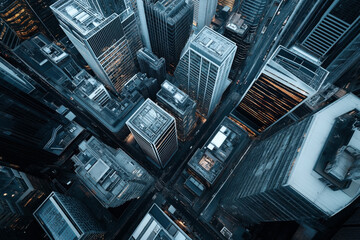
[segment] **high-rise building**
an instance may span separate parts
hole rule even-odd
[[[111,148],[93,137],[88,140],[82,142],[79,146],[80,153],[71,158],[75,162],[76,166],[75,172],[84,184],[94,195],[103,206],[107,208],[112,207],[117,207],[132,199],[141,197],[153,182],[153,178],[148,173],[145,169],[144,169],[130,157],[121,149],[116,150]]]
[[[159,58],[147,48],[141,48],[137,53],[137,59],[139,63],[140,69],[142,73],[146,73],[148,77],[152,77],[155,78],[161,83],[165,80],[166,72],[165,60],[163,57]]]
[[[45,32],[39,20],[35,14],[29,6],[25,0],[5,0],[0,2],[0,18],[8,24],[16,33],[18,37],[22,40],[27,39],[39,32]]]
[[[76,199],[53,191],[33,214],[35,218],[49,237],[54,240],[69,239],[103,239],[104,232],[98,223],[83,204]]]
[[[161,167],[165,167],[178,148],[178,143],[176,131],[176,125],[174,117],[173,117],[148,98],[143,104],[130,118],[126,123],[132,134],[133,134],[136,141],[144,152],[153,160],[155,164]]]
[[[0,49],[3,48],[10,49],[8,50],[13,49],[20,43],[20,39],[19,38],[16,34],[16,32],[11,29],[6,22],[4,22],[0,17]]]
[[[152,51],[159,57],[164,57],[166,61],[166,68],[168,72],[173,73],[178,62],[182,51],[185,46],[190,35],[193,18],[193,5],[192,1],[187,2],[184,0],[144,0],[145,13]]]
[[[115,13],[106,18],[81,4],[76,1],[59,0],[50,7],[58,19],[62,28],[70,40],[102,82],[110,89],[115,92],[120,92],[122,88],[131,77],[137,72],[132,52],[131,45],[126,37],[128,31],[123,24],[120,16]],[[127,23],[125,19],[125,24]]]
[[[93,10],[99,13],[105,17],[109,17],[112,13],[116,13],[119,14],[124,11],[126,7],[124,1],[128,1],[126,0],[76,0],[81,4],[82,4],[87,7],[89,7]]]
[[[176,120],[176,124],[177,134],[180,140],[185,141],[193,129],[196,123],[196,103],[187,95],[175,86],[166,80],[161,86],[161,90],[157,93],[157,101],[160,106],[171,114]]]
[[[226,25],[224,35],[227,38],[236,43],[237,49],[234,60],[232,65],[232,69],[235,70],[235,69],[239,69],[246,58],[250,45],[250,41],[249,28],[247,24],[245,22],[243,18],[241,18],[241,14],[237,13],[233,13],[230,17]]]
[[[346,207],[360,195],[359,167],[360,145],[360,100],[352,94],[348,94],[309,117],[293,125],[283,129],[267,138],[257,141],[249,150],[236,169],[232,179],[225,187],[222,195],[221,207],[230,214],[244,221],[257,222],[289,221],[293,220],[302,221],[308,219],[326,218],[334,215]]]
[[[182,57],[176,69],[175,74],[176,80],[182,90],[189,95],[192,99],[196,101],[198,111],[205,117],[209,117],[219,103],[224,92],[230,83],[228,77],[233,60],[237,49],[236,44],[226,38],[208,27],[204,27],[191,42],[189,47]]]
[[[56,18],[50,8],[50,5],[55,2],[57,1],[55,0],[25,0],[28,5],[39,20],[42,26],[44,27],[48,34],[47,35],[53,39],[60,41],[64,36],[65,38],[65,34],[62,30],[57,19]]]
[[[59,113],[59,108],[52,103],[46,100],[47,92],[37,84],[28,76],[0,58],[0,120],[0,160],[2,164],[15,168],[20,168],[26,172],[33,172],[39,174],[49,167],[54,165],[64,156],[68,154],[67,148],[77,139],[84,129],[76,123],[69,120],[69,116],[73,113],[63,111],[65,116]]]
[[[218,1],[216,0],[192,0],[194,5],[193,24],[197,32],[201,31],[201,29],[205,26],[209,26],[213,17],[215,16]]]
[[[50,186],[46,181],[7,167],[0,166],[0,230],[9,232],[25,230],[33,220],[32,213],[41,203],[45,198],[45,197],[50,191]]]
[[[239,11],[239,12],[247,25],[248,25],[250,33],[254,33],[256,30],[259,24],[265,9],[267,2],[266,0],[243,0],[241,4]]]
[[[149,240],[162,239],[174,239],[191,240],[191,238],[164,212],[157,204],[153,204],[153,205],[144,217],[130,237],[131,240],[136,240],[145,239]]]
[[[313,63],[307,59],[296,54],[281,46],[279,46],[270,59],[266,63],[246,92],[243,96],[239,104],[230,115],[251,134],[257,134],[267,129],[314,95],[320,88],[327,76],[328,72],[324,69]]]

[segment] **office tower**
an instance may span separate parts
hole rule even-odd
[[[161,89],[157,94],[157,101],[159,105],[173,116],[176,120],[176,124],[177,134],[180,140],[185,141],[193,129],[196,123],[196,114],[195,116],[196,108],[196,103],[187,95],[168,81],[167,80],[161,85]]]
[[[231,12],[233,8],[236,1],[237,0],[218,0],[218,5],[223,6],[221,7],[225,7],[226,6],[230,8],[230,10]]]
[[[136,69],[129,42],[126,38],[126,34],[120,16],[115,13],[106,18],[77,2],[78,1],[59,0],[50,7],[58,19],[62,28],[68,37],[87,62],[94,72],[105,85],[114,92],[120,92],[122,88],[131,77],[137,72]]]
[[[45,198],[45,197],[50,191],[50,185],[44,180],[36,178],[32,176],[7,167],[0,166],[0,230],[10,232],[25,230],[33,220],[32,215],[33,211],[38,207]]]
[[[168,216],[161,209],[157,204],[153,204],[153,205],[139,224],[135,230],[132,234],[130,238],[132,240],[149,239],[147,240],[164,239],[174,239],[191,240],[181,228]]]
[[[230,82],[228,79],[229,72],[234,58],[237,47],[233,42],[208,27],[204,27],[191,42],[189,47],[182,57],[176,69],[175,74],[176,80],[182,90],[190,96],[197,104],[197,110],[205,117],[209,117],[215,108],[219,103],[223,94]]]
[[[16,34],[16,32],[11,29],[6,22],[4,22],[1,18],[0,20],[0,49],[7,49],[9,50],[14,48],[20,43],[20,39],[19,38]]]
[[[232,65],[232,69],[239,69],[246,58],[250,45],[250,41],[249,28],[247,24],[245,22],[243,18],[241,18],[241,14],[237,13],[233,13],[230,17],[226,25],[225,29],[224,36],[230,40],[236,43],[237,49],[234,60]]]
[[[142,73],[146,73],[148,77],[152,77],[155,78],[161,83],[165,80],[166,72],[165,60],[163,57],[159,58],[147,48],[141,48],[137,53],[137,58],[139,63],[140,69]]]
[[[50,5],[55,2],[57,1],[55,0],[25,0],[28,5],[35,15],[39,20],[41,24],[46,30],[48,34],[46,35],[53,39],[58,41],[65,37],[65,33],[62,30],[57,19],[56,18],[50,8]]]
[[[224,189],[221,205],[228,213],[240,219],[253,222],[289,221],[293,220],[302,221],[308,219],[313,219],[331,217],[346,207],[360,195],[359,169],[360,143],[359,141],[360,100],[352,94],[348,94],[309,117],[289,127],[283,129],[269,137],[258,141],[251,147],[236,169],[233,178]]]
[[[120,149],[116,150],[106,145],[93,137],[88,140],[82,142],[79,146],[80,153],[72,157],[72,159],[76,165],[75,171],[83,183],[105,208],[113,207],[117,207],[132,199],[141,197],[153,182],[153,178],[137,163],[122,150]]]
[[[199,32],[205,26],[209,26],[213,17],[215,16],[217,5],[217,0],[193,0],[194,8],[193,20],[193,24],[196,29],[196,32]]]
[[[265,9],[267,2],[266,0],[244,0],[241,4],[239,11],[239,12],[247,25],[248,25],[250,33],[254,33],[256,30],[259,24]]]
[[[173,73],[178,62],[182,51],[185,46],[190,35],[193,17],[193,5],[192,1],[187,2],[184,0],[144,0],[144,4],[147,23],[152,51],[154,53],[159,57],[164,57],[166,61],[166,70],[171,73]]]
[[[67,239],[103,239],[104,232],[98,223],[83,204],[76,199],[53,191],[33,214],[35,218],[49,237],[54,240]]]
[[[74,122],[68,120],[70,113],[64,112],[65,116],[60,114],[60,109],[47,100],[47,92],[37,84],[28,76],[0,58],[0,120],[0,160],[2,164],[16,168],[20,168],[24,171],[39,174],[51,166],[57,165],[69,153],[68,148],[82,133],[83,128]]]
[[[152,159],[157,166],[165,167],[178,148],[175,119],[169,114],[148,98],[142,105],[130,118],[126,123],[132,134],[133,134],[136,141],[144,152]]]
[[[324,69],[313,63],[307,59],[292,52],[280,45],[270,59],[266,63],[246,92],[243,96],[239,104],[230,115],[251,134],[257,134],[264,131],[312,97],[320,88],[327,76],[328,72]]]
[[[27,39],[39,32],[43,32],[44,31],[39,20],[26,2],[25,0],[5,0],[0,2],[0,17],[4,21],[16,32],[18,37],[22,40]]]

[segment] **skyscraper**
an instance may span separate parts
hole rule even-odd
[[[218,1],[216,0],[193,0],[194,5],[193,24],[197,32],[201,31],[201,29],[205,26],[209,26],[213,17],[215,16]]]
[[[0,2],[0,17],[16,32],[18,37],[23,40],[29,38],[39,32],[45,32],[39,20],[29,6],[24,0],[5,0]]]
[[[196,108],[196,103],[187,95],[175,86],[168,81],[166,79],[157,95],[157,101],[161,107],[167,111],[175,118],[176,122],[177,136],[184,142],[188,136],[193,129],[196,123],[196,114],[195,116]]]
[[[140,69],[142,73],[146,73],[148,77],[152,77],[155,78],[161,83],[165,80],[166,72],[165,60],[163,57],[159,58],[147,48],[141,48],[137,53],[137,58],[139,63]]]
[[[178,62],[182,51],[185,46],[190,35],[193,18],[193,6],[192,1],[187,2],[184,0],[144,0],[145,11],[151,46],[153,52],[159,57],[164,57],[166,61],[166,68],[168,72],[173,73]]]
[[[80,153],[71,157],[77,166],[75,170],[78,176],[84,184],[94,195],[105,208],[117,207],[132,199],[141,197],[153,182],[153,178],[137,163],[131,158],[121,149],[116,150],[111,148],[93,137],[88,140],[82,142],[79,146]]]
[[[136,69],[131,45],[126,37],[128,31],[123,24],[120,16],[115,13],[106,18],[77,2],[78,1],[59,0],[50,7],[58,19],[62,28],[70,40],[81,54],[95,73],[104,84],[115,92],[120,92],[122,88],[131,77],[137,72]]]
[[[169,114],[148,98],[143,104],[130,118],[126,123],[132,134],[133,134],[136,141],[144,152],[153,160],[155,164],[161,167],[165,167],[178,148],[175,119]]]
[[[102,239],[104,235],[104,232],[99,224],[89,212],[89,210],[80,202],[76,199],[53,191],[34,213],[35,218],[50,238],[55,240],[68,239]]]
[[[26,172],[32,172],[38,174],[46,170],[49,166],[53,166],[67,154],[67,148],[77,139],[84,129],[76,123],[69,120],[64,116],[57,112],[58,108],[55,104],[45,99],[47,92],[37,84],[28,76],[0,58],[0,119],[0,160],[2,164],[16,168],[20,168]],[[68,113],[64,111],[64,114]]]
[[[232,65],[232,69],[239,69],[246,58],[250,45],[249,32],[249,28],[244,19],[242,17],[241,19],[241,14],[237,13],[233,13],[230,17],[226,25],[225,29],[224,36],[230,40],[236,43],[237,49],[234,60]]]
[[[223,7],[228,6],[230,9],[231,12],[233,8],[236,1],[237,0],[218,0],[218,5],[223,6]]]
[[[266,130],[315,94],[320,88],[327,76],[328,72],[324,69],[313,63],[305,58],[298,55],[281,46],[279,46],[271,58],[266,63],[246,92],[243,96],[239,104],[230,115],[251,134],[256,134]]]
[[[91,8],[105,17],[108,17],[113,13],[121,14],[126,7],[124,1],[128,1],[126,0],[78,0],[79,3],[84,4],[84,6],[87,6]]]
[[[311,116],[289,127],[285,128],[265,139],[260,140],[253,145],[239,164],[232,179],[224,189],[221,205],[228,213],[240,219],[253,222],[261,222],[284,221],[313,219],[331,217],[346,207],[360,195],[359,173],[360,135],[360,100],[352,94],[348,94]]]
[[[230,83],[228,79],[229,72],[234,58],[237,47],[233,42],[208,27],[204,27],[193,40],[192,40],[188,49],[183,55],[176,69],[175,74],[176,80],[182,90],[189,95],[192,99],[196,101],[198,110],[204,117],[208,117],[219,103],[222,95]]]
[[[241,4],[239,11],[239,12],[247,25],[249,26],[249,29],[250,33],[254,33],[256,30],[259,24],[265,9],[267,2],[266,0],[243,0]]]

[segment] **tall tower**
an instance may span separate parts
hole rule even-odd
[[[225,28],[224,36],[230,40],[236,43],[237,49],[235,56],[234,61],[232,65],[232,69],[239,69],[246,58],[250,46],[249,33],[249,28],[244,19],[242,17],[241,19],[241,14],[237,13],[235,13],[230,16]]]
[[[201,29],[205,26],[209,26],[213,17],[215,16],[217,5],[218,0],[193,0],[194,5],[193,24],[197,32],[201,31]]]
[[[187,2],[184,0],[144,0],[145,11],[151,46],[153,52],[159,57],[164,57],[166,61],[166,67],[168,72],[173,73],[178,62],[182,51],[185,46],[190,35],[193,17],[193,5],[191,1]]]
[[[251,134],[256,134],[262,132],[270,127],[310,98],[317,92],[328,75],[328,71],[322,68],[303,57],[296,54],[281,46],[279,46],[273,55],[268,61],[243,96],[239,104],[230,115]]]
[[[218,0],[218,3],[219,5],[224,7],[227,6],[231,9],[230,10],[231,12],[233,8],[236,1],[237,0]]]
[[[261,18],[265,9],[267,1],[265,0],[244,0],[241,4],[239,12],[242,16],[249,28],[250,33],[254,33],[256,30],[259,24]]]
[[[120,16],[115,13],[106,18],[81,4],[76,1],[59,0],[50,7],[58,19],[62,28],[70,40],[84,58],[95,73],[104,84],[115,92],[119,93],[128,80],[137,72],[132,53],[132,48],[126,37],[126,30],[123,25]]]
[[[221,207],[230,214],[242,220],[253,222],[263,222],[303,220],[331,217],[346,207],[360,195],[359,165],[360,149],[360,100],[352,94],[348,94],[315,114],[293,125],[283,129],[267,138],[257,141],[249,150],[236,169],[232,179],[225,187],[222,196]]]
[[[3,48],[8,50],[13,49],[20,43],[20,39],[19,38],[16,34],[16,32],[11,29],[6,22],[4,22],[0,17],[0,50]]]
[[[146,73],[148,77],[151,77],[156,78],[161,84],[165,79],[166,75],[166,71],[165,60],[163,57],[159,58],[147,48],[141,48],[137,53],[137,59],[139,63],[140,69],[142,73]]]
[[[132,199],[141,197],[153,182],[153,178],[148,173],[145,169],[144,169],[130,157],[121,149],[116,150],[106,145],[93,137],[88,140],[82,142],[79,146],[80,153],[71,157],[77,166],[75,172],[84,184],[94,195],[105,208],[117,207]]]
[[[153,160],[155,164],[163,168],[167,164],[178,148],[175,119],[169,114],[148,98],[143,104],[130,118],[126,123],[132,134],[133,134],[136,141],[144,152]]]
[[[204,117],[208,117],[219,103],[222,95],[230,83],[228,79],[229,72],[237,49],[236,44],[208,27],[204,27],[191,42],[189,47],[182,57],[176,69],[175,74],[176,80],[183,91],[189,95],[192,99],[196,101],[198,110]]]
[[[173,116],[175,117],[176,121],[176,126],[179,139],[185,141],[188,136],[193,129],[196,123],[196,104],[190,97],[168,81],[166,79],[161,87],[160,91],[156,94],[159,105]]]

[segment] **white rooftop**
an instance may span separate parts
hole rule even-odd
[[[347,206],[359,196],[360,192],[359,184],[353,181],[349,188],[351,190],[356,191],[356,197],[347,194],[346,189],[334,191],[323,182],[320,177],[313,169],[333,126],[336,118],[355,109],[360,110],[360,99],[352,94],[348,94],[316,113],[313,118],[308,131],[305,137],[306,138],[303,145],[299,151],[298,157],[294,162],[287,184],[295,190],[302,194],[306,198],[315,204],[320,209],[331,216],[340,211]],[[356,133],[353,143],[359,148],[358,133]]]

